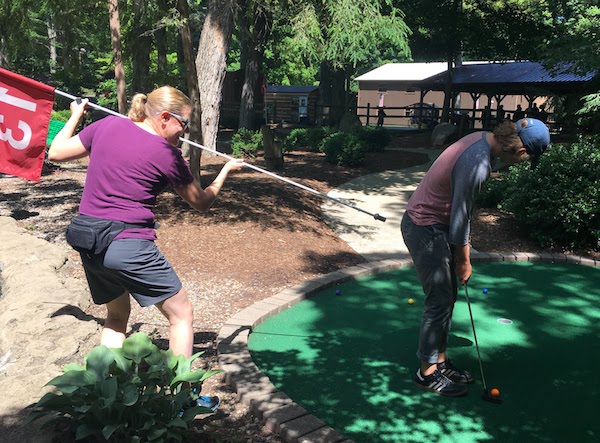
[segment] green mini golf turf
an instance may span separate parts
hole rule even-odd
[[[504,402],[500,406],[480,399],[483,390],[468,310],[462,287],[455,309],[448,354],[457,365],[471,371],[476,379],[465,398],[447,398],[418,390],[412,383],[412,376],[418,365],[415,355],[423,297],[413,267],[390,271],[325,289],[309,299],[270,318],[254,329],[249,339],[249,347],[255,362],[278,388],[311,413],[356,442],[585,442],[600,441],[600,269],[575,264],[503,262],[476,264],[468,289],[488,388],[497,387]]]

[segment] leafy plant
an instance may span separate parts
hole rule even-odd
[[[361,126],[356,128],[355,132],[358,138],[363,141],[367,148],[368,152],[383,152],[391,140],[391,136],[387,129],[382,127],[368,126]]]
[[[287,151],[307,147],[307,142],[308,128],[294,128],[290,133],[284,140],[284,149]]]
[[[262,135],[260,131],[254,131],[244,128],[240,128],[232,137],[231,145],[232,147],[232,152],[235,157],[240,158],[246,156],[254,157],[259,149],[262,145]]]
[[[305,149],[311,152],[319,152],[322,147],[324,139],[333,131],[328,127],[315,127],[313,128],[299,128],[293,129],[284,141],[284,148],[289,151],[295,149]]]
[[[51,418],[41,426],[63,422],[67,423],[77,440],[94,438],[98,441],[125,442],[154,442],[181,441],[190,421],[199,413],[210,413],[210,409],[191,405],[193,387],[199,392],[203,381],[221,371],[191,370],[192,363],[201,353],[195,354],[188,359],[181,355],[176,356],[169,350],[161,352],[144,333],[136,333],[125,339],[122,349],[112,349],[102,345],[96,347],[86,356],[84,365],[70,364],[63,368],[64,373],[49,381],[46,385],[54,386],[58,392],[49,392],[39,400],[24,423],[30,423],[42,417]]]
[[[337,132],[326,139],[323,144],[323,151],[326,156],[326,160],[330,163],[342,166],[355,167],[361,166],[364,161],[367,149],[365,144],[357,136],[353,134],[341,132]]]
[[[600,249],[600,186],[600,136],[590,136],[581,138],[570,146],[554,145],[542,156],[536,169],[531,171],[528,163],[511,167],[501,180],[492,181],[479,202],[490,203],[497,201],[498,208],[513,212],[520,227],[535,241],[543,247],[584,248]]]

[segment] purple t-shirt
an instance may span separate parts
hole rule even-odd
[[[138,238],[155,240],[153,209],[156,203],[156,196],[169,185],[175,188],[187,185],[194,180],[187,163],[183,158],[179,149],[170,145],[164,138],[146,131],[127,118],[108,116],[86,127],[78,134],[82,143],[90,153],[90,160],[79,210],[81,214],[111,220],[147,225],[149,228],[127,229],[116,238]]]

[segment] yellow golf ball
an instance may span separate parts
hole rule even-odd
[[[410,298],[408,300],[408,304],[412,304],[414,303],[414,299]]]

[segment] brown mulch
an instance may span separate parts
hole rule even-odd
[[[365,261],[334,233],[323,220],[320,197],[252,170],[245,170],[231,174],[213,207],[206,213],[196,213],[173,192],[166,192],[159,197],[156,215],[161,226],[158,232],[158,245],[177,271],[189,294],[195,308],[196,351],[206,351],[200,362],[204,368],[217,367],[215,343],[217,333],[226,320],[240,310],[279,291],[320,275]],[[15,217],[21,226],[48,241],[64,244],[64,232],[69,219],[76,213],[86,170],[82,162],[60,165],[46,164],[41,182],[34,184],[0,174],[0,215]],[[355,170],[326,164],[322,154],[297,151],[286,154],[284,167],[279,174],[324,193],[341,184],[359,176],[388,169],[400,169],[427,162],[426,155],[387,150],[382,153],[370,154],[364,167]],[[190,432],[189,442],[281,442],[280,438],[267,432],[245,406],[236,401],[235,392],[225,384],[224,377],[220,375],[205,381],[206,392],[219,395],[223,401],[218,413],[196,421],[196,428]],[[541,250],[516,232],[511,214],[486,209],[477,211],[473,224],[473,246],[480,251],[513,251],[536,252]],[[133,307],[130,323],[132,331],[146,332],[162,347],[168,347],[168,326],[157,310]],[[222,158],[203,155],[202,181],[204,186],[210,183],[224,162]],[[393,145],[408,147],[429,147],[429,134],[394,138]],[[73,252],[62,272],[71,277],[84,278],[78,256]],[[104,308],[91,305],[87,313],[102,322]],[[259,166],[268,168],[260,158],[252,161]]]

